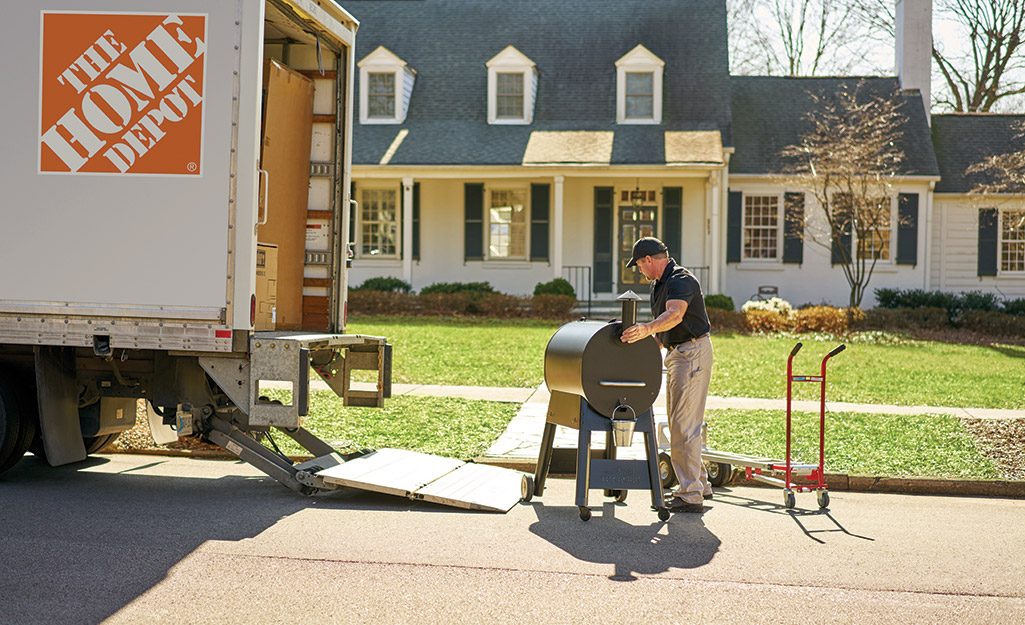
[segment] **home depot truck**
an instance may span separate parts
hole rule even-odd
[[[309,492],[326,486],[316,471],[346,459],[300,426],[307,411],[310,365],[349,405],[380,406],[389,392],[390,351],[384,338],[345,334],[353,52],[357,21],[331,0],[30,0],[6,3],[0,27],[3,91],[0,143],[0,472],[11,468],[30,448],[53,466],[82,461],[135,423],[137,400],[145,400],[156,440],[192,435],[220,445],[296,491]],[[300,466],[259,441],[272,431],[291,436],[316,459]],[[376,390],[353,391],[349,383],[352,369],[377,370]]]

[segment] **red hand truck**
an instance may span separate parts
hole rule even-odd
[[[792,361],[803,345],[798,342],[790,353],[787,363],[786,440],[785,460],[779,460],[702,448],[702,458],[708,468],[709,480],[713,486],[721,486],[728,481],[734,467],[744,467],[746,479],[784,488],[784,504],[787,509],[796,507],[795,492],[816,492],[819,508],[829,507],[828,486],[825,482],[824,468],[825,454],[825,405],[826,369],[828,360],[846,349],[844,343],[832,350],[823,358],[819,375],[793,375]],[[791,414],[793,382],[818,382],[820,386],[820,409],[819,452],[817,464],[794,464],[791,454],[792,421]],[[664,487],[670,487],[675,481],[668,453],[662,453],[659,458]],[[660,446],[663,441],[668,447],[667,424],[660,423]],[[783,472],[783,479],[763,474],[763,471]],[[793,482],[793,477],[808,477],[809,483],[797,484]]]

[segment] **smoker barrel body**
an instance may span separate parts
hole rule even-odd
[[[550,339],[545,352],[545,381],[550,390],[582,396],[597,413],[609,418],[630,418],[646,411],[654,402],[660,390],[662,365],[660,354],[656,341],[651,337],[629,344],[621,341],[622,323],[608,322],[580,320],[563,325]],[[634,412],[627,410],[615,415],[616,407],[627,404]]]

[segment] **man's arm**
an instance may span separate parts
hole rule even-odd
[[[671,299],[666,302],[666,311],[650,322],[636,324],[624,330],[621,340],[628,343],[633,343],[660,332],[667,331],[679,324],[683,319],[688,306],[687,302],[683,300]]]

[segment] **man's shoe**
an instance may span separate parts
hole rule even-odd
[[[703,499],[708,500],[714,499],[713,498],[713,493],[703,494]]]
[[[667,508],[674,513],[702,513],[704,509],[703,503],[691,504],[675,496],[671,501],[667,502]]]

